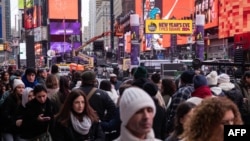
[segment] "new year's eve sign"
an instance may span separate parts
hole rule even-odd
[[[192,34],[193,25],[192,24],[192,20],[146,20],[145,27],[145,33],[150,34]]]

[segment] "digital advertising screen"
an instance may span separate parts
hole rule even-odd
[[[48,5],[49,9],[49,19],[68,19],[77,20],[78,18],[78,0],[49,0],[49,7]]]
[[[138,13],[142,20],[140,21],[143,22],[145,24],[144,22],[148,19],[153,20],[157,20],[162,19],[162,14],[163,16],[162,9],[162,5],[163,0],[137,0],[136,3],[135,9],[137,15]],[[163,36],[162,34],[144,34],[139,37],[143,39],[143,44],[141,45],[141,49],[142,51],[154,49],[163,49],[163,46],[165,45],[162,44]]]
[[[2,7],[0,5],[0,38],[3,38],[3,34],[2,31],[3,33],[2,26]]]
[[[145,20],[148,19],[157,19],[157,20],[161,19],[168,20],[173,19],[178,20],[191,19],[191,17],[194,17],[194,10],[195,0],[143,0],[139,0],[137,1],[136,2],[136,13],[140,15],[140,17],[143,17],[144,21],[144,27],[145,25]],[[144,44],[142,48],[141,46],[141,50],[145,51],[146,50],[150,50],[152,46],[157,46],[161,48],[163,48],[170,47],[170,43],[171,43],[170,37],[171,33],[166,33],[164,34],[145,34],[143,40],[145,40],[145,46]],[[177,44],[187,44],[187,39],[188,37],[177,35]],[[143,7],[142,5],[143,2]]]
[[[223,38],[232,37],[236,34],[240,33],[249,32],[250,30],[250,4],[249,0],[220,0],[219,5],[220,5],[219,12],[219,38]]]
[[[204,14],[205,16],[205,29],[206,29],[218,26],[218,7],[219,1],[217,0],[199,0],[199,1],[197,0],[195,4],[195,13],[194,17],[195,16],[198,14]]]
[[[63,34],[70,35],[80,35],[81,33],[80,28],[81,30],[81,26],[80,22],[65,22],[65,24],[62,20],[62,22],[51,22],[50,25],[50,35],[65,35]]]
[[[35,5],[33,7],[27,8],[24,9],[24,28],[26,29],[30,29],[35,28],[41,26],[41,15],[42,11],[41,10],[41,6]]]
[[[81,43],[79,42],[75,42],[74,41],[73,46],[72,48],[72,43],[67,42],[63,42],[64,41],[60,42],[50,42],[50,49],[51,49],[58,53],[65,52],[70,52],[72,49],[73,48],[75,49],[81,46]]]
[[[180,20],[187,19],[192,19],[190,18],[194,17],[194,8],[195,0],[168,0],[164,0],[163,3],[164,7],[163,12],[163,19],[169,20],[171,19]],[[187,36],[182,36],[177,34],[177,45],[189,44],[188,43],[187,41],[189,37]],[[163,43],[165,47],[170,47],[171,41],[171,37],[170,39],[171,34],[164,34],[163,37]],[[194,22],[193,20],[192,22]]]

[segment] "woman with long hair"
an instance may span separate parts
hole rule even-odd
[[[102,141],[106,138],[100,126],[98,117],[96,113],[91,107],[87,99],[85,93],[80,90],[76,89],[71,92],[66,99],[59,113],[56,115],[55,120],[54,132],[52,133],[53,141],[81,141],[85,140],[94,141],[98,141],[98,140]]]
[[[181,135],[184,131],[184,124],[188,119],[189,121],[189,119],[193,113],[193,109],[196,105],[194,103],[185,101],[186,102],[183,102],[179,105],[178,105],[175,117],[174,128],[174,130],[167,139],[164,140],[167,141],[180,141],[181,139]]]
[[[229,99],[225,97],[211,97],[213,98],[202,99],[204,100],[200,104],[196,106],[191,117],[184,125],[184,130],[183,137],[184,141],[223,141],[224,139],[224,125],[241,125],[243,124],[239,110],[234,102],[233,102]]]
[[[2,84],[4,84],[6,86],[6,90],[9,90],[10,88],[10,74],[6,71],[5,71],[1,73],[1,80]]]
[[[163,98],[166,105],[166,108],[168,108],[171,102],[171,98],[174,93],[175,93],[177,89],[175,83],[173,82],[174,81],[168,78],[164,78],[163,80],[162,78],[161,85],[161,94]]]
[[[19,79],[14,79],[12,88],[13,88],[9,95],[4,102],[1,108],[0,119],[0,126],[2,133],[2,140],[5,141],[17,141],[19,137],[19,124],[16,123],[16,119],[18,112],[18,108],[22,103],[22,95],[25,87],[23,82]]]
[[[65,76],[60,76],[59,85],[59,90],[58,94],[60,101],[60,108],[61,106],[64,102],[66,98],[69,94],[71,90],[70,89],[70,81],[69,77]]]

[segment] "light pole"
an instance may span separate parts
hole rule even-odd
[[[110,0],[110,22],[111,20],[110,26],[111,30],[110,28],[111,32],[110,37],[111,37],[110,42],[111,48],[112,53],[114,49],[114,13],[113,9],[114,11],[113,7],[114,9],[113,0]]]
[[[192,28],[193,31],[195,27],[195,20],[194,13],[195,11],[189,9],[184,7],[177,7],[173,9],[178,9],[188,11],[190,13],[190,17],[192,20],[193,25],[192,26],[193,30]],[[187,38],[187,44],[191,45],[190,46],[190,53],[192,56],[193,50],[193,33],[191,33]],[[163,17],[165,18],[171,15],[169,14],[170,15]]]

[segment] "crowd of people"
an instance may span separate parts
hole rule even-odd
[[[246,71],[240,82],[233,83],[228,75],[224,73],[218,75],[216,71],[212,71],[206,75],[199,72],[190,70],[184,71],[177,80],[173,80],[167,77],[163,77],[158,73],[148,74],[147,69],[141,66],[132,69],[129,77],[119,81],[116,74],[110,74],[110,78],[97,82],[95,70],[73,71],[67,76],[59,75],[59,66],[53,65],[49,72],[45,69],[40,69],[28,68],[24,70],[7,71],[1,72],[0,89],[0,133],[1,141],[32,141],[37,139],[44,135],[48,135],[52,141],[110,141],[114,140],[119,141],[133,141],[146,140],[155,141],[159,140],[170,141],[223,141],[224,137],[224,125],[250,125],[250,72]]]

